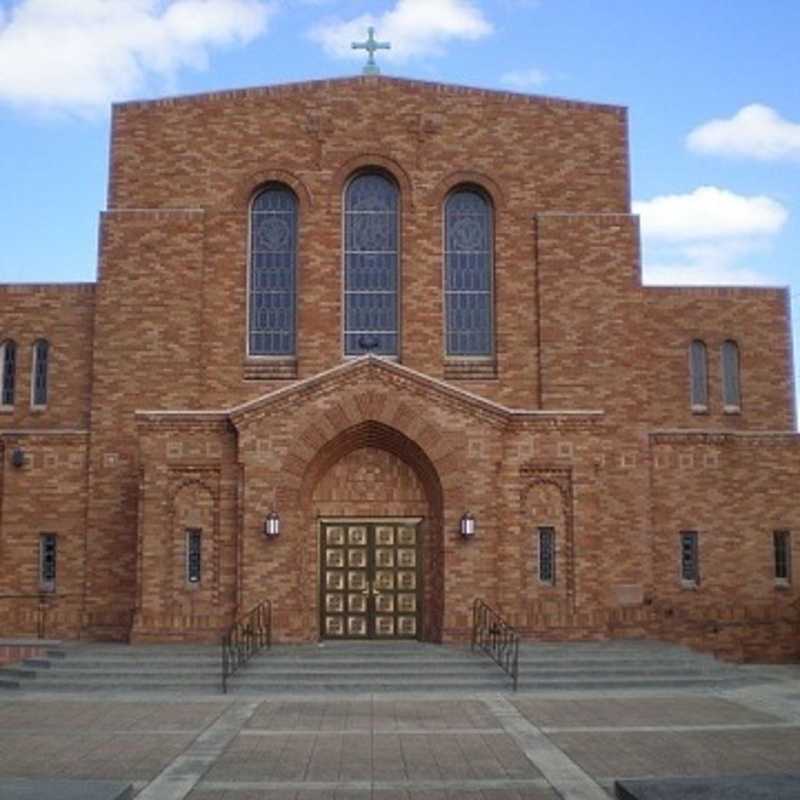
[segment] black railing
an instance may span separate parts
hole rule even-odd
[[[227,680],[252,657],[263,649],[271,647],[271,603],[268,599],[260,603],[243,617],[232,625],[222,638],[222,677],[221,684],[223,693],[227,692]]]
[[[472,649],[479,648],[501,667],[512,679],[514,691],[517,691],[519,666],[519,636],[515,629],[502,619],[498,613],[491,608],[483,600],[475,599],[473,607]]]

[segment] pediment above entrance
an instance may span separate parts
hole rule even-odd
[[[487,424],[502,427],[514,420],[534,420],[543,421],[561,419],[580,421],[597,420],[603,416],[603,411],[547,411],[511,408],[395,362],[368,354],[304,380],[270,393],[230,410],[230,422],[238,429],[246,428],[251,422],[288,406],[296,410],[298,403],[343,391],[383,387],[393,395],[412,396],[424,403],[431,403],[435,408],[448,407],[452,412],[479,418]],[[370,404],[370,398],[362,395],[359,402]],[[364,408],[365,415],[369,417],[368,408]]]

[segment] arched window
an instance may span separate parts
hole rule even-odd
[[[272,184],[263,189],[253,200],[251,210],[250,282],[249,293],[249,355],[293,355],[295,351],[296,327],[297,200],[293,192],[282,184]]]
[[[723,343],[721,352],[723,387],[723,398],[725,411],[738,411],[741,406],[740,363],[739,347],[734,340],[727,340]]]
[[[346,356],[370,353],[381,355],[397,355],[399,351],[398,268],[398,217],[399,195],[396,185],[382,174],[370,172],[359,175],[350,182],[345,192],[344,298],[345,304],[344,348]]]
[[[16,365],[16,343],[12,340],[6,340],[0,346],[0,369],[2,369],[2,383],[0,387],[0,406],[13,406],[15,401]]]
[[[48,378],[49,356],[49,345],[47,340],[41,339],[35,342],[33,346],[32,394],[32,405],[36,407],[46,406],[48,399]]]
[[[446,353],[450,356],[489,356],[493,354],[492,245],[492,210],[488,199],[479,189],[461,188],[448,195],[445,206],[445,275]]]
[[[701,340],[696,339],[691,342],[690,349],[690,393],[691,407],[693,411],[706,411],[708,407],[708,386],[707,349],[705,343]]]

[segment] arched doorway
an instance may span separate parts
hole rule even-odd
[[[396,429],[371,420],[345,430],[321,448],[306,469],[301,496],[317,556],[315,576],[318,629],[320,638],[368,639],[373,638],[409,638],[436,641],[441,639],[443,603],[442,489],[436,469],[421,447]]]

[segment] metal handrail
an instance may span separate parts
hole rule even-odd
[[[227,680],[252,657],[265,647],[269,649],[271,645],[272,608],[270,600],[264,600],[231,626],[229,630],[223,635],[221,643],[222,651],[222,675],[221,684],[223,693],[227,692]]]
[[[78,594],[65,594],[54,592],[38,592],[36,593],[8,593],[0,594],[0,600],[34,600],[38,601],[36,620],[36,634],[38,639],[44,639],[47,631],[47,620],[48,610],[60,599],[70,599],[82,596]]]
[[[475,599],[473,606],[472,649],[478,647],[496,663],[511,677],[514,691],[517,691],[519,667],[519,635],[515,629],[481,599]]]

